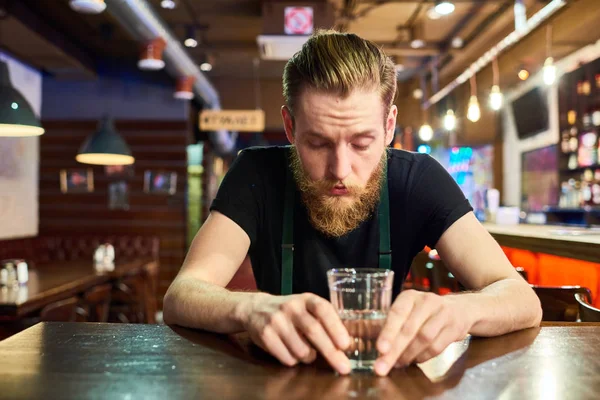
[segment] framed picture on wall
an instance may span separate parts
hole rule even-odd
[[[171,195],[176,193],[177,183],[177,172],[155,171],[146,170],[144,176],[144,192],[148,193],[157,194],[169,194]]]
[[[128,183],[124,181],[118,181],[109,184],[108,189],[108,196],[109,194],[108,203],[109,209],[114,210],[129,210]]]
[[[91,192],[94,190],[93,171],[90,167],[86,169],[62,169],[60,172],[60,187],[62,193],[76,193]]]

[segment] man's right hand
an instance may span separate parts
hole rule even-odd
[[[339,374],[347,374],[351,371],[350,363],[343,351],[350,345],[350,337],[331,303],[317,295],[307,293],[287,296],[275,296],[267,294],[261,294],[255,297],[250,303],[243,305],[241,310],[243,323],[253,342],[274,356],[284,364],[290,366],[294,366],[299,362],[310,363],[315,360],[317,350]]]

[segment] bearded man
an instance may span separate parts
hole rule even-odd
[[[236,159],[222,183],[211,207],[211,214],[195,238],[181,270],[164,297],[164,322],[222,333],[248,332],[253,341],[288,366],[313,362],[318,351],[339,374],[350,373],[350,363],[343,350],[350,345],[350,336],[328,299],[326,271],[336,267],[380,267],[381,214],[389,220],[391,268],[395,273],[394,301],[376,345],[380,355],[375,365],[375,373],[386,376],[391,368],[428,360],[443,351],[451,343],[468,335],[492,336],[538,325],[541,318],[540,300],[513,268],[496,242],[476,219],[467,200],[445,169],[430,156],[387,148],[393,139],[397,110],[395,105],[396,79],[394,65],[376,45],[353,34],[328,31],[316,33],[286,65],[283,78],[285,104],[282,108],[283,125],[291,146],[245,149]],[[401,288],[413,259],[426,245],[436,249],[449,269],[470,292],[444,296]],[[259,292],[232,292],[224,289],[249,253]],[[381,213],[382,199],[389,200],[389,213]]]

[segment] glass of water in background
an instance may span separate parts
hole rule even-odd
[[[391,304],[392,288],[394,272],[386,269],[362,268],[349,268],[345,269],[332,269],[327,272],[331,301],[333,305],[349,333],[351,338],[351,346],[345,351],[351,363],[352,370],[373,370],[374,364],[378,356],[376,348],[376,341],[384,324]]]

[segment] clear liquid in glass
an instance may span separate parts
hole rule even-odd
[[[351,363],[352,370],[373,370],[375,362],[379,354],[376,348],[376,342],[380,332],[385,322],[387,314],[379,310],[345,310],[339,312],[342,322],[349,332],[351,339],[351,344],[345,352]]]

